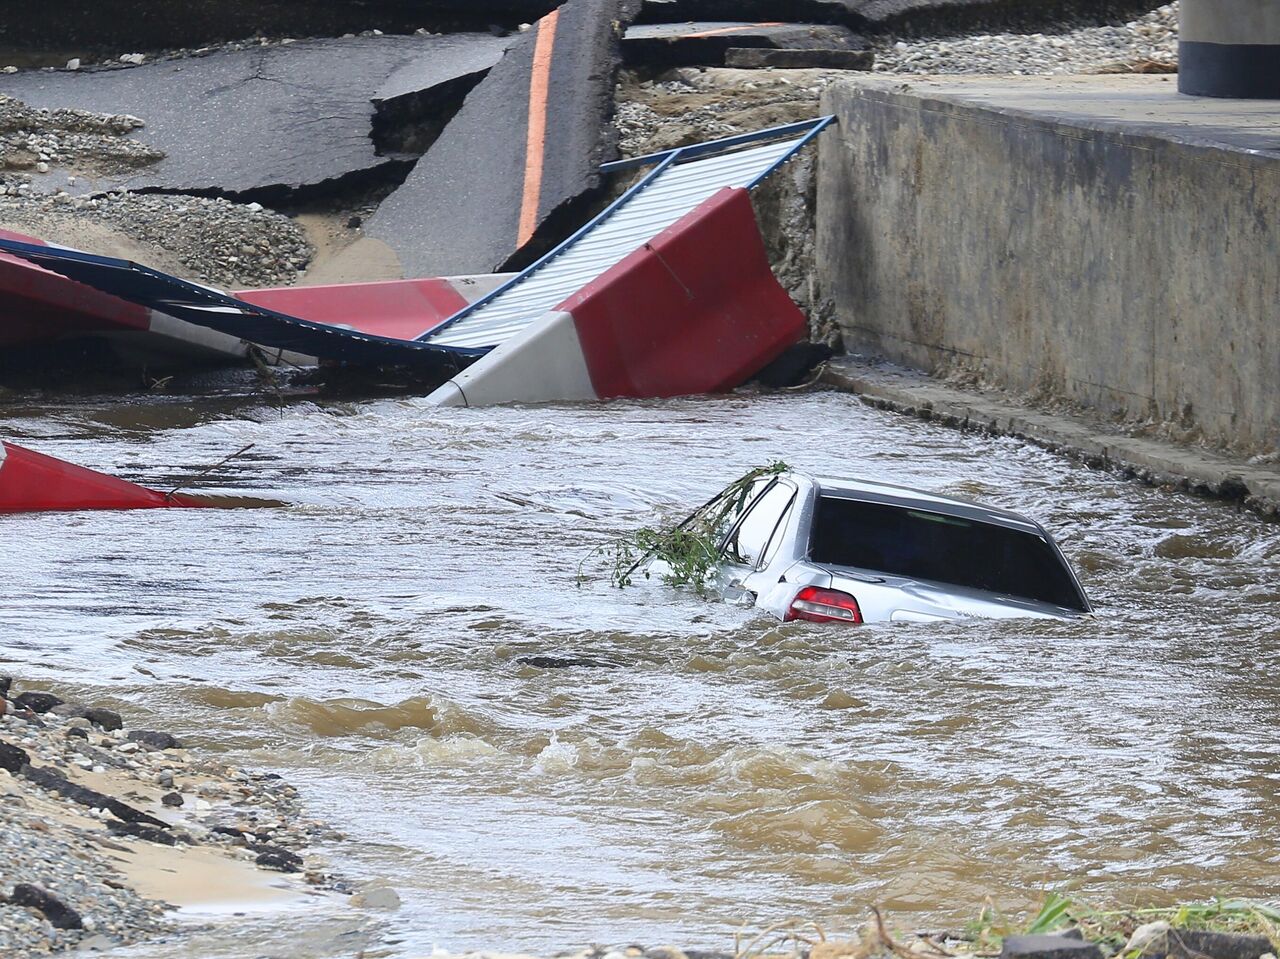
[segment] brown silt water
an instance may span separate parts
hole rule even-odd
[[[1135,484],[1010,440],[961,433],[866,408],[850,395],[823,392],[572,406],[443,411],[408,398],[352,403],[252,398],[17,400],[1,413],[4,436],[51,454],[167,489],[250,442],[255,448],[206,480],[202,491],[280,499],[285,508],[0,516],[0,655],[25,679],[45,679],[298,785],[313,811],[348,837],[323,849],[342,875],[385,879],[404,899],[398,912],[370,916],[344,905],[242,917],[204,934],[201,955],[351,955],[410,956],[477,948],[547,953],[593,941],[727,948],[733,928],[799,914],[847,930],[876,902],[910,928],[958,927],[989,897],[1008,911],[1031,908],[1050,887],[1097,902],[1154,903],[1224,894],[1265,898],[1276,893],[1280,766],[1280,531],[1233,508]],[[821,474],[863,477],[976,498],[1033,515],[1056,535],[1098,610],[1091,619],[849,627],[789,624],[652,583],[618,591],[595,560],[579,586],[578,565],[593,547],[637,526],[676,517],[746,470],[776,459]],[[587,657],[611,666],[544,670],[519,661],[535,655]],[[128,955],[165,956],[155,945]]]

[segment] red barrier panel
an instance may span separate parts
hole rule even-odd
[[[572,314],[592,383],[599,397],[661,397],[725,391],[741,384],[806,334],[807,320],[773,275],[747,190],[726,187],[556,307]]]
[[[118,299],[11,255],[0,253],[0,346],[16,346],[52,341],[67,335],[102,331],[147,330],[150,322],[150,312],[147,308]],[[17,233],[0,230],[0,237],[44,246],[43,241]]]
[[[416,338],[466,306],[468,302],[448,280],[432,278],[410,280],[262,289],[237,292],[232,295],[251,303],[318,323],[347,327],[368,333],[405,339]]]
[[[468,301],[448,279],[425,278],[411,280],[249,290],[232,294],[251,303],[321,323],[338,325],[388,337],[416,338],[468,305]],[[151,310],[109,295],[14,256],[0,253],[0,346],[31,345],[87,333],[145,331],[151,329]],[[47,245],[38,239],[0,229],[0,237],[38,245]],[[165,328],[164,338],[184,340],[172,325]],[[207,335],[194,327],[192,341],[207,344]]]
[[[5,442],[0,447],[0,513],[101,509],[126,509],[204,506],[199,501],[180,494],[168,497],[164,494]]]

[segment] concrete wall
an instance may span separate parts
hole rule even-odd
[[[966,373],[1007,389],[1077,402],[1118,418],[1159,421],[1172,435],[1253,452],[1274,450],[1280,437],[1280,118],[1259,108],[1177,97],[1172,84],[1155,77],[1095,77],[1064,80],[853,80],[834,85],[825,106],[839,117],[838,131],[825,133],[819,160],[817,272],[851,352],[870,352],[935,374]]]

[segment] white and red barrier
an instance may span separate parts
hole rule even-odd
[[[184,494],[165,494],[3,441],[0,445],[0,513],[82,510],[114,510],[177,507],[198,507],[209,505]]]
[[[152,361],[162,359],[199,361],[244,359],[254,346],[252,342],[185,321],[156,310],[122,300],[10,254],[0,253],[0,346],[31,346],[74,337],[93,336],[110,340],[121,353]],[[314,322],[344,327],[382,336],[410,339],[418,337],[509,278],[503,274],[311,286],[267,288],[234,292],[233,296],[253,304]],[[315,365],[316,356],[261,347],[259,353],[269,364]],[[48,246],[38,239],[0,229],[0,237],[40,246]]]
[[[807,319],[774,277],[747,190],[725,187],[649,242],[559,304],[553,311],[467,368],[431,395],[430,400],[440,405],[480,406],[500,403],[671,396],[718,392],[735,388],[806,335]]]
[[[145,307],[118,299],[9,254],[0,253],[0,346],[20,346],[62,336],[106,332],[147,330],[150,311]],[[40,240],[0,229],[0,237],[38,245],[46,245]]]

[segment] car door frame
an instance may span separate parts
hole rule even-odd
[[[778,550],[766,563],[765,558],[776,537],[785,536],[795,515],[796,505],[802,491],[800,483],[789,477],[780,475],[774,477],[753,499],[751,503],[737,519],[721,539],[719,549],[722,566],[728,571],[726,589],[727,593],[737,590],[751,594],[753,598],[758,597],[760,590],[760,574],[766,571],[781,554]],[[754,562],[751,566],[728,559],[728,546],[743,524],[759,506],[768,493],[780,484],[790,489],[791,494],[765,540]]]

